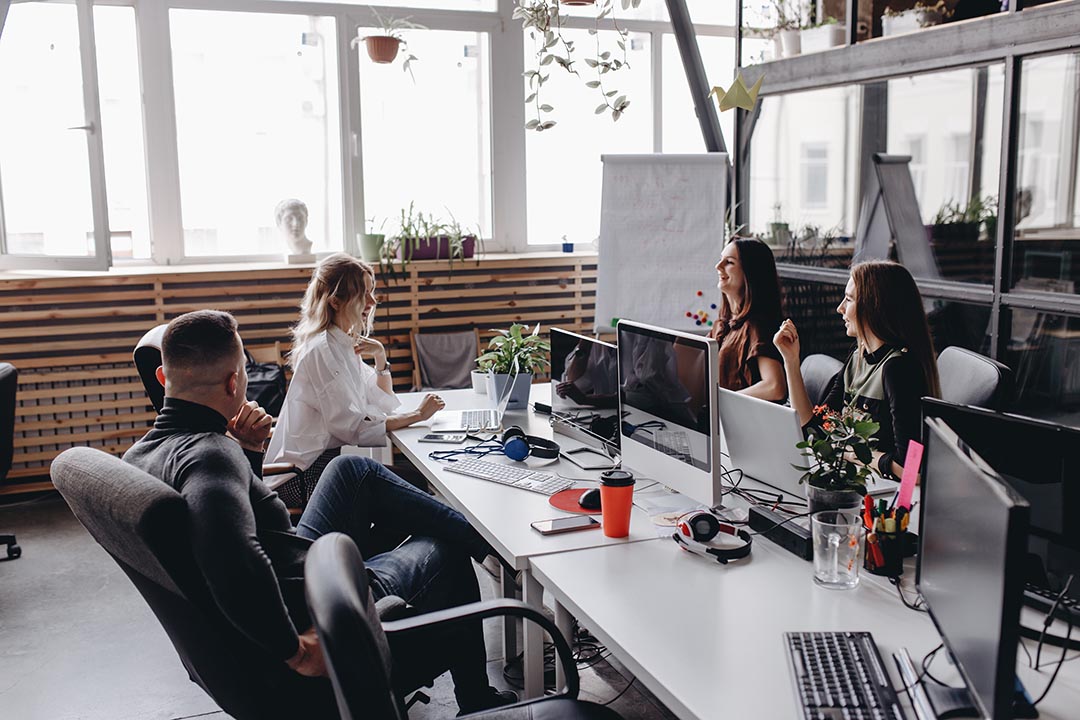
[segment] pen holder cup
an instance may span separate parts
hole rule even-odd
[[[906,531],[892,533],[880,532],[871,532],[867,534],[866,539],[867,546],[864,555],[864,569],[873,574],[889,577],[900,577],[903,573],[903,559],[912,555],[916,539],[914,535]]]

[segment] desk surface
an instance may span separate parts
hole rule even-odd
[[[391,440],[424,474],[455,508],[462,512],[503,558],[517,569],[527,569],[529,557],[598,546],[619,545],[658,538],[655,529],[646,513],[635,507],[632,512],[630,537],[622,539],[608,538],[598,529],[547,536],[542,536],[529,526],[534,521],[571,515],[550,506],[548,496],[445,471],[445,464],[432,460],[428,454],[434,450],[452,449],[459,446],[419,442],[419,438],[430,431],[428,423],[390,432]],[[528,434],[549,438],[553,437],[548,417],[526,410],[506,413],[503,426],[518,425]],[[469,389],[440,392],[449,410],[488,407],[488,398]],[[587,472],[564,460],[553,462],[528,462],[529,466],[539,471],[561,474],[570,478],[592,478],[599,481],[599,472]],[[546,403],[550,401],[550,384],[532,385],[531,400]],[[405,408],[417,405],[422,394],[410,393],[399,396]],[[556,440],[564,448],[579,447],[582,443],[561,435]],[[482,459],[491,462],[519,465],[504,456],[493,454]],[[593,483],[581,482],[580,487],[596,487]]]
[[[759,537],[749,561],[721,566],[685,552],[669,542],[641,543],[620,547],[591,549],[532,558],[533,573],[549,592],[607,646],[631,672],[681,718],[794,718],[799,717],[781,634],[786,631],[872,631],[896,687],[903,687],[890,654],[906,646],[916,663],[941,641],[928,615],[904,608],[892,586],[880,578],[864,576],[858,588],[850,591],[827,590],[812,583],[812,566]],[[1080,664],[1066,662],[1051,692],[1040,707],[1042,720],[1076,718],[1080,704]],[[1017,664],[1028,691],[1036,698],[1042,691],[1054,667],[1037,674],[1027,668],[1022,650]],[[931,669],[935,676],[956,682],[956,675],[939,653]],[[1043,648],[1043,661],[1060,657],[1060,649]],[[902,696],[909,719],[916,717]]]

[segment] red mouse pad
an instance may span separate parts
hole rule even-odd
[[[549,497],[549,504],[556,508],[570,513],[587,514],[595,515],[600,513],[600,509],[590,510],[582,508],[579,503],[580,498],[589,488],[570,488],[572,489],[563,490]]]

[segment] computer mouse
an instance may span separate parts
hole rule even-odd
[[[601,497],[599,488],[592,488],[583,493],[580,497],[578,502],[583,509],[592,510],[597,510],[601,509]]]

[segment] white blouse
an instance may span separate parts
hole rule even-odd
[[[386,441],[386,417],[401,404],[396,396],[381,389],[377,384],[378,374],[354,353],[354,339],[335,326],[313,339],[294,364],[294,372],[284,404],[266,454],[266,462],[287,462],[305,470],[326,450],[346,445],[379,446]]]

